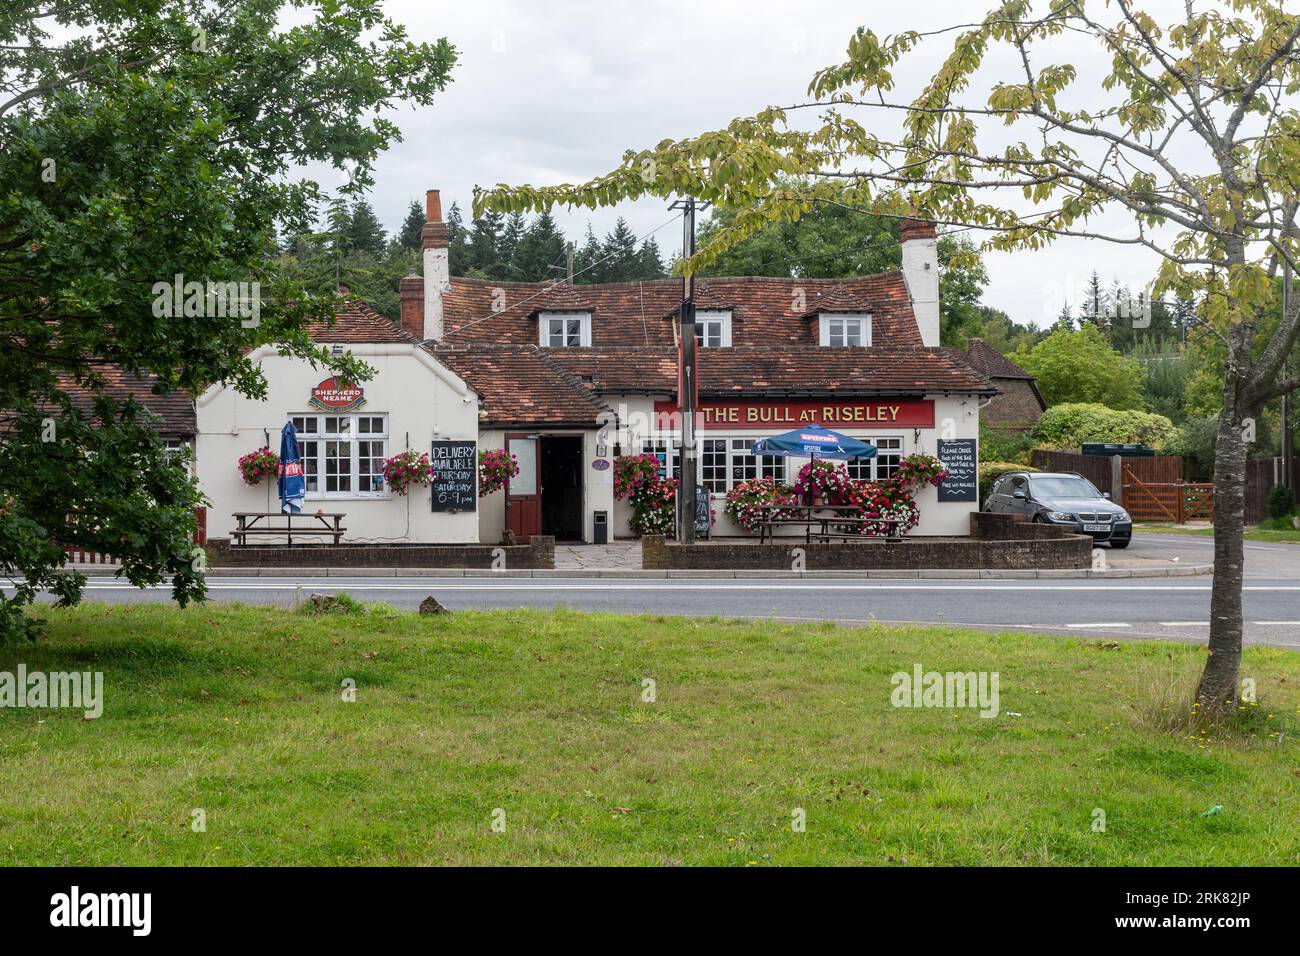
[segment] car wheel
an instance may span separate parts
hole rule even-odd
[[[1128,547],[1132,539],[1125,539],[1127,540],[1111,541],[1110,545],[1112,549],[1124,549]]]

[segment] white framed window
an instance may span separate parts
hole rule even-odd
[[[298,434],[307,495],[313,498],[370,498],[386,496],[387,492],[382,472],[388,449],[388,416],[361,413],[344,415],[314,414],[291,416]]]
[[[680,477],[681,465],[681,450],[680,443],[674,439],[660,438],[647,440],[643,444],[643,453],[654,454],[661,461],[660,472],[660,477],[667,479]]]
[[[701,484],[711,493],[725,493],[728,487],[728,470],[727,439],[711,439],[700,441],[701,449],[699,475]]]
[[[734,487],[742,482],[758,478],[772,478],[779,482],[785,482],[786,468],[786,458],[776,456],[756,456],[751,452],[754,439],[742,438],[732,438],[730,442],[730,478],[729,487]]]
[[[539,346],[553,348],[589,347],[591,343],[591,314],[587,312],[572,312],[556,313],[542,312],[539,317]]]
[[[860,439],[874,446],[879,450],[875,458],[863,461],[849,461],[847,466],[851,479],[858,480],[877,481],[892,477],[898,469],[902,456],[903,439],[899,437],[869,437]]]
[[[730,347],[732,343],[731,334],[731,313],[727,311],[708,311],[696,313],[695,335],[698,345],[703,348],[711,348]]]
[[[863,347],[871,345],[872,327],[871,316],[866,314],[848,314],[820,313],[819,318],[819,342],[820,346],[839,347]]]

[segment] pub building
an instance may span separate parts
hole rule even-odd
[[[426,195],[422,274],[400,282],[400,323],[396,325],[354,298],[332,326],[312,329],[315,341],[352,351],[378,371],[358,386],[334,382],[309,364],[265,348],[257,356],[268,381],[267,397],[254,402],[218,385],[196,399],[196,462],[209,508],[209,537],[221,537],[235,513],[278,511],[274,480],[247,486],[236,467],[239,457],[265,444],[277,450],[280,427],[290,419],[298,430],[307,485],[305,512],[342,513],[345,542],[501,542],[508,530],[520,542],[537,533],[586,543],[631,535],[629,505],[614,500],[613,461],[619,454],[656,453],[672,478],[680,469],[680,417],[677,404],[680,279],[593,285],[496,282],[448,275],[448,235],[437,190]],[[832,280],[750,277],[697,279],[699,477],[716,515],[715,536],[744,534],[724,513],[725,492],[741,481],[767,475],[792,484],[805,459],[753,456],[752,442],[806,424],[821,424],[878,447],[876,459],[847,464],[854,479],[887,478],[908,453],[963,453],[973,469],[981,409],[998,391],[954,349],[940,349],[937,243],[934,226],[910,219],[901,225],[902,269],[892,273]],[[383,484],[382,461],[406,449],[432,453],[440,475],[447,456],[506,447],[521,467],[507,490],[477,499],[461,470],[457,491],[444,480],[399,497]],[[965,535],[977,504],[972,483],[919,490],[920,535]]]
[[[659,455],[669,476],[678,476],[680,426],[677,410],[680,279],[587,285],[497,282],[448,276],[446,238],[437,191],[427,194],[423,276],[401,280],[401,324],[411,336],[435,342],[434,354],[481,395],[480,447],[506,447],[522,466],[507,494],[485,498],[480,505],[480,540],[496,542],[507,528],[520,538],[539,532],[564,540],[594,541],[597,515],[606,516],[610,537],[629,535],[630,505],[613,500],[612,461],[616,455],[649,452]],[[891,475],[902,457],[915,452],[938,453],[941,440],[974,460],[981,407],[998,391],[955,350],[940,349],[937,236],[932,224],[907,219],[901,226],[902,268],[892,273],[832,280],[751,277],[698,279],[695,298],[698,351],[699,476],[716,514],[715,535],[743,534],[724,514],[724,493],[740,481],[767,475],[792,483],[805,459],[756,457],[750,451],[754,440],[815,422],[876,445],[877,458],[847,465],[853,478],[878,479]],[[914,534],[966,535],[971,511],[978,509],[972,482],[959,493],[927,486],[918,493],[921,521]]]

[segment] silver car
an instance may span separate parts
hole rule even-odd
[[[983,511],[1002,514],[1023,515],[1033,521],[1070,527],[1080,534],[1087,534],[1118,549],[1127,548],[1132,538],[1132,520],[1128,513],[1085,478],[1075,473],[1043,473],[1009,472],[996,480],[983,507]]]

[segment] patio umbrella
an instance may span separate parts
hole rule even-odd
[[[874,458],[878,452],[875,446],[841,434],[819,425],[810,426],[753,442],[753,455],[762,455],[787,457],[791,456],[846,460],[860,460]]]
[[[305,478],[295,428],[292,422],[286,422],[282,429],[278,471],[278,489],[282,513],[301,513],[305,497]]]

